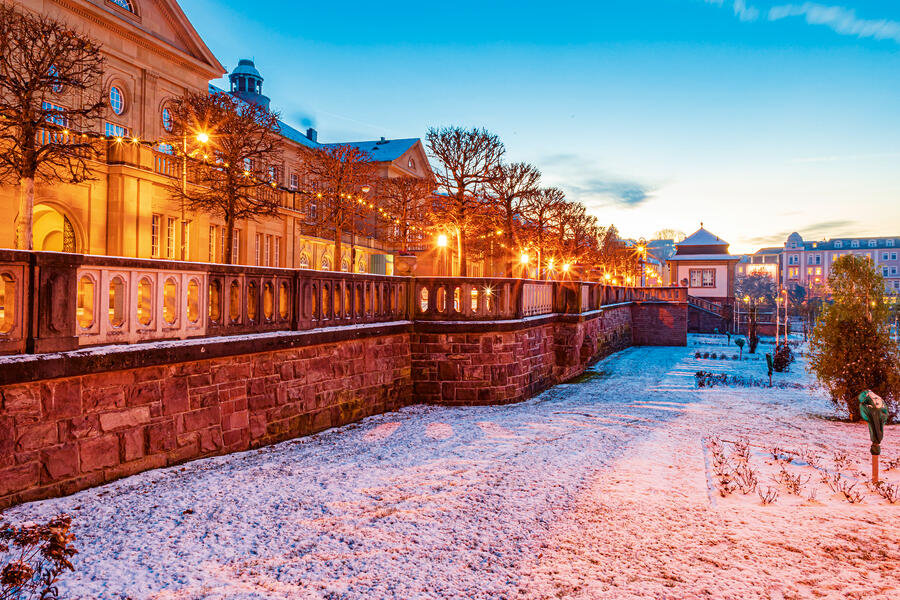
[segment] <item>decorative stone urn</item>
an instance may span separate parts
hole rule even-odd
[[[413,255],[396,255],[394,258],[394,267],[395,275],[402,276],[414,276],[417,266],[417,256]]]

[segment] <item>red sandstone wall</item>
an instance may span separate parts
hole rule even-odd
[[[688,304],[645,302],[632,304],[631,308],[633,328],[633,345],[670,346],[686,346],[687,340]]]
[[[503,323],[417,324],[412,333],[383,334],[288,349],[0,386],[0,507],[39,498],[62,495],[139,472],[205,456],[238,451],[320,431],[415,402],[446,404],[506,403],[523,400],[556,383],[581,374],[591,362],[633,344],[686,345],[687,306],[637,302],[582,315],[556,315]]]
[[[238,451],[316,432],[400,407],[411,402],[409,335],[401,334],[226,358],[136,369],[0,387],[0,507],[39,498],[62,495],[142,471],[205,456]]]

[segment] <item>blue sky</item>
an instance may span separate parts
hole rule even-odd
[[[299,127],[314,125],[323,141],[423,136],[429,126],[452,124],[487,127],[505,140],[508,160],[530,160],[543,171],[545,183],[562,186],[572,198],[584,201],[603,224],[614,223],[625,236],[648,236],[664,226],[691,232],[701,223],[731,242],[733,251],[754,251],[762,245],[779,245],[793,229],[810,239],[847,235],[900,235],[900,2],[866,0],[839,4],[774,0],[601,0],[594,2],[355,2],[301,4],[277,0],[253,3],[222,0],[180,0],[184,10],[216,56],[230,71],[241,57],[253,58],[266,80],[263,88],[285,120]]]

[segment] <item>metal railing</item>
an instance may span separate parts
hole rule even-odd
[[[611,305],[630,302],[688,302],[687,288],[627,288],[592,282],[564,281],[540,281],[502,278],[408,277],[184,262],[44,252],[0,250],[0,354],[30,353],[69,350],[79,347],[276,331],[302,331],[336,326],[401,321],[474,321],[511,320],[556,313],[583,314]]]

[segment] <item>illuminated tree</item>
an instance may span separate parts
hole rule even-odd
[[[231,265],[236,257],[232,256],[235,221],[276,215],[280,206],[279,196],[275,188],[275,169],[282,159],[277,115],[258,105],[244,102],[227,94],[188,93],[169,103],[172,119],[171,146],[185,161],[192,185],[177,183],[170,186],[171,195],[184,203],[186,209],[220,216],[225,224],[224,262]]]
[[[355,235],[371,212],[367,203],[363,196],[376,178],[376,167],[369,154],[353,145],[331,145],[305,150],[303,157],[304,168],[317,196],[323,221],[333,231],[334,249],[334,269],[341,269],[342,261],[342,237],[345,232]],[[349,263],[351,273],[355,264],[355,247],[352,247]]]
[[[552,258],[556,245],[551,243],[551,220],[558,208],[565,200],[565,194],[560,188],[543,188],[539,192],[528,197],[522,208],[522,214],[524,225],[523,231],[525,236],[538,251],[537,258],[540,278],[540,270],[546,259],[548,253]]]
[[[104,107],[102,87],[103,61],[99,45],[63,23],[46,16],[23,13],[9,5],[0,2],[0,149],[0,181],[18,184],[19,188],[16,227],[17,248],[33,250],[33,216],[35,181],[79,183],[91,178],[91,161],[97,157],[96,141],[79,133],[94,130]]]
[[[776,284],[772,276],[767,273],[758,272],[736,278],[735,283],[735,296],[739,299],[744,298],[748,296],[755,300],[763,302],[767,304],[774,304],[777,293]]]
[[[454,126],[428,129],[426,137],[429,152],[435,161],[435,177],[442,195],[436,195],[436,208],[447,222],[456,229],[460,271],[461,276],[467,276],[468,231],[472,223],[472,218],[480,208],[486,194],[486,186],[490,182],[505,151],[504,146],[498,137],[484,129],[466,129]]]
[[[494,213],[498,227],[502,234],[506,247],[506,277],[513,277],[513,268],[516,252],[522,245],[519,233],[522,226],[523,212],[530,199],[538,194],[541,174],[537,168],[527,163],[521,163],[499,164],[488,184],[490,195],[489,204],[496,209]]]
[[[846,409],[852,421],[860,420],[859,393],[868,388],[883,397],[888,407],[891,420],[896,417],[897,403],[900,398],[900,355],[896,342],[889,337],[890,315],[884,300],[884,281],[867,256],[845,255],[834,261],[828,281],[833,297],[833,304],[825,307],[821,317],[812,333],[810,344],[810,368],[829,392],[832,400],[837,406]]]
[[[396,219],[388,229],[387,239],[399,245],[401,253],[408,253],[410,242],[416,231],[420,232],[430,224],[430,215],[434,184],[433,180],[407,176],[383,179],[379,185],[379,198],[387,213]]]

